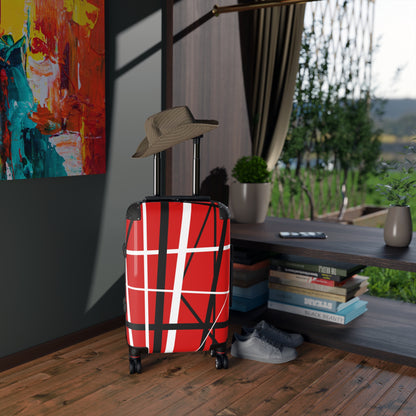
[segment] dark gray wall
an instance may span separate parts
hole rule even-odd
[[[35,180],[0,181],[0,275],[1,279],[0,300],[0,357],[16,352],[121,315],[124,284],[124,261],[121,250],[124,237],[124,218],[127,205],[152,192],[152,158],[143,160],[131,159],[131,155],[144,136],[144,122],[147,117],[161,109],[161,0],[108,0],[106,5],[108,78],[107,92],[108,158],[107,173],[103,175]]]

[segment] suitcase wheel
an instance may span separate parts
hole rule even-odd
[[[226,354],[225,353],[221,354],[220,353],[216,353],[216,361],[215,366],[216,364],[216,369],[228,369],[228,358]]]
[[[130,374],[141,373],[142,369],[141,361],[140,357],[136,358],[129,358],[129,366]]]

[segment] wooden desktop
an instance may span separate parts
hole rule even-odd
[[[406,248],[398,248],[386,246],[384,242],[382,229],[316,221],[310,221],[268,217],[263,224],[247,224],[231,223],[231,237],[234,245],[260,250],[265,250],[278,253],[294,254],[325,259],[332,259],[371,266],[403,270],[416,272],[416,234],[415,232],[410,246]],[[280,231],[321,231],[327,233],[327,239],[284,239],[279,237]]]

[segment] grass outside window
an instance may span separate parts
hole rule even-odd
[[[416,303],[416,273],[397,270],[372,267],[367,267],[361,274],[369,276],[369,294],[375,296],[389,298],[411,303]],[[297,202],[301,197],[301,189],[298,194],[291,197],[289,190],[284,186],[283,200],[279,201],[280,195],[278,188],[278,184],[275,182],[272,198],[271,207],[271,215],[280,216],[291,217],[288,207],[294,202],[289,199],[294,198]],[[368,205],[383,206],[383,200],[379,193],[375,191],[376,186],[380,179],[376,175],[370,176],[366,182],[366,190],[363,195],[350,195],[350,201],[363,200],[362,196],[364,197],[364,203]],[[413,222],[413,231],[416,231],[416,202],[414,199],[410,204]],[[355,176],[351,174],[348,180],[347,189],[357,189],[356,184],[353,183]],[[324,190],[323,194],[332,195],[336,194],[334,190]],[[283,206],[286,211],[283,216],[279,214],[278,208]],[[302,213],[301,218],[308,218],[308,210]],[[339,194],[335,206],[340,206],[341,200]],[[322,214],[322,212],[319,206],[316,214]],[[327,181],[322,185],[325,189]],[[381,240],[380,244],[385,244]]]

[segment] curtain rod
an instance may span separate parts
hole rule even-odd
[[[263,8],[274,7],[295,4],[301,4],[313,1],[319,1],[317,0],[281,0],[277,1],[268,1],[243,4],[229,6],[225,6],[221,7],[216,5],[213,7],[212,12],[215,16],[219,16],[220,14],[233,12],[237,12],[248,11]]]

